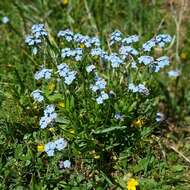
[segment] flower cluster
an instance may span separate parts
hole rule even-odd
[[[99,45],[100,47],[100,40],[96,37],[90,37],[86,35],[83,35],[79,33],[74,34],[73,32],[68,29],[67,29],[63,31],[59,31],[57,35],[59,38],[63,38],[67,41],[69,41],[67,42],[73,41],[79,44],[83,44],[85,47],[89,48],[93,46],[93,45],[98,47]]]
[[[138,54],[138,51],[132,47],[130,46],[121,46],[119,50],[120,55],[122,55],[122,58],[125,59],[130,55],[135,56],[139,55]]]
[[[57,66],[59,75],[64,78],[64,83],[68,85],[70,85],[76,77],[76,73],[78,72],[74,71],[71,71],[68,66],[69,65],[63,64],[61,64]]]
[[[147,52],[151,51],[152,48],[158,45],[160,48],[163,48],[164,46],[172,41],[172,37],[170,35],[166,34],[161,34],[157,35],[156,37],[154,37],[145,43],[144,43],[142,47],[143,51]]]
[[[41,102],[45,99],[44,98],[42,94],[42,91],[38,89],[36,90],[35,90],[31,93],[33,94],[31,94],[35,101],[40,102]]]
[[[90,86],[90,89],[94,92],[96,92],[100,95],[96,98],[96,102],[99,104],[101,104],[105,101],[103,100],[107,100],[109,97],[108,95],[104,90],[106,86],[106,81],[100,77],[96,76],[95,79],[95,84]]]
[[[149,95],[149,91],[143,84],[135,85],[132,83],[130,83],[128,87],[128,89],[134,93],[138,92],[145,95]]]
[[[67,58],[71,57],[75,59],[76,61],[80,61],[82,58],[83,53],[83,49],[82,48],[78,48],[71,50],[73,49],[67,48],[65,48],[61,50],[61,57],[63,58]]]
[[[110,36],[110,45],[112,45],[116,42],[118,42],[122,40],[122,33],[118,30],[114,31]]]
[[[55,106],[51,104],[52,105],[48,105],[45,109],[44,111],[44,115],[45,116],[41,117],[39,124],[40,124],[40,128],[44,129],[45,128],[50,124],[54,122],[57,116],[57,114],[55,112]]]
[[[123,39],[122,42],[123,45],[129,45],[139,41],[139,36],[137,35],[132,35],[130,36],[129,36]]]
[[[44,148],[45,152],[49,155],[47,156],[53,156],[56,149],[60,151],[61,150],[65,149],[67,145],[67,141],[62,138],[61,138],[57,139],[57,140],[53,142],[49,142],[46,144],[45,145],[45,150]]]
[[[87,73],[89,73],[96,69],[96,67],[92,64],[86,67],[86,69]]]
[[[39,80],[43,78],[46,79],[50,79],[52,74],[52,69],[48,69],[44,68],[39,71],[35,73],[34,78],[37,80]]]
[[[48,34],[46,30],[45,29],[45,28],[44,24],[34,24],[31,29],[31,33],[33,34],[27,36],[25,39],[25,43],[29,45],[30,46],[32,46],[32,52],[34,55],[37,54],[38,49],[37,48],[38,45],[42,42],[42,38],[47,36]]]

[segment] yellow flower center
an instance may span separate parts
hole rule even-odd
[[[84,44],[80,44],[80,48],[84,48],[85,47]]]

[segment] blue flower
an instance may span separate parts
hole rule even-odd
[[[157,61],[154,62],[155,66],[155,72],[158,72],[161,68],[165,68],[164,67],[169,65],[170,61],[169,63],[169,57],[165,56],[163,56],[161,57],[155,60]]]
[[[33,47],[32,50],[32,54],[35,55],[36,55],[38,51],[37,47]]]
[[[55,148],[56,146],[54,142],[50,142],[46,144],[45,145],[45,151],[48,155],[49,156],[53,156],[54,154]]]
[[[128,89],[133,92],[136,93],[134,92],[138,92],[138,87],[136,86],[132,83],[131,82],[128,86]]]
[[[62,77],[64,77],[64,80],[65,84],[69,85],[73,82],[76,77],[77,72],[75,71],[70,71],[69,67],[67,67],[69,66],[65,64],[61,64],[57,66],[59,75]]]
[[[55,148],[58,150],[63,150],[67,145],[67,141],[62,138],[59,139],[58,139],[54,142],[55,144]]]
[[[160,112],[157,112],[156,117],[156,121],[159,122],[163,121],[164,119],[164,114]]]
[[[64,64],[61,64],[57,66],[59,75],[62,77],[66,77],[68,72],[69,72],[69,69],[67,64],[63,63]]]
[[[132,83],[131,82],[128,86],[128,89],[134,93],[138,92],[145,95],[149,95],[149,91],[143,84],[135,85]]]
[[[99,90],[105,89],[106,85],[106,81],[103,79],[99,77],[96,77],[95,80],[96,80],[95,85],[91,85],[90,88],[91,88],[93,92],[97,92]]]
[[[138,92],[144,94],[145,95],[149,95],[149,91],[143,84],[139,84],[138,87]]]
[[[66,160],[63,162],[64,168],[70,168],[71,166],[71,162],[68,160]]]
[[[178,70],[172,70],[168,72],[168,76],[171,77],[178,77],[180,75],[180,71]]]
[[[138,59],[139,63],[143,63],[145,65],[149,65],[154,62],[154,58],[150,56],[140,56]]]
[[[172,37],[170,35],[166,34],[160,34],[156,36],[155,41],[156,39],[156,44],[160,45],[158,46],[162,48],[166,45],[165,44],[172,42],[170,41],[172,41]]]
[[[48,105],[45,109],[44,111],[44,115],[45,116],[41,117],[39,124],[40,124],[40,128],[44,129],[45,128],[50,124],[55,121],[56,117],[57,119],[57,114],[55,112],[55,106],[51,104],[52,105]]]
[[[111,62],[111,66],[114,68],[116,68],[120,66],[122,63],[123,65],[123,60],[115,53],[113,53],[109,55],[108,60],[109,61]]]
[[[41,71],[36,72],[34,76],[36,80],[39,80],[43,78],[48,79],[52,78],[51,77],[52,71],[52,69],[46,69],[44,68],[40,70]]]
[[[123,60],[124,59],[128,57],[128,55],[133,55],[134,56],[138,55],[138,51],[132,47],[130,46],[121,46],[119,50],[119,52],[122,56]]]
[[[83,49],[82,48],[78,48],[71,50],[73,49],[67,48],[65,48],[61,50],[61,57],[64,58],[73,57],[76,61],[80,61],[82,58],[83,53]]]
[[[108,94],[103,91],[102,90],[98,98],[96,98],[96,99],[97,104],[101,104],[105,101],[104,100],[110,99],[109,98]]]
[[[154,38],[148,41],[143,44],[142,49],[143,51],[147,52],[151,51],[152,48],[156,46],[156,40]]]
[[[25,39],[25,43],[29,45],[30,46],[37,45],[41,43],[41,39],[36,38],[30,35],[28,35]]]
[[[122,40],[122,36],[121,38],[122,34],[119,30],[117,30],[115,31],[112,33],[111,32],[110,39],[110,45],[112,45],[116,42],[118,42]]]
[[[68,29],[67,30],[61,31],[58,32],[57,36],[59,37],[63,37],[67,40],[65,41],[69,41],[68,42],[72,41],[74,36],[73,32]]]
[[[116,112],[114,116],[114,117],[116,120],[123,121],[124,120],[124,116],[120,113],[122,112]]]
[[[98,47],[99,45],[100,47],[100,41],[97,37],[93,37],[90,39],[90,43],[93,45]]]
[[[132,35],[128,37],[127,37],[122,40],[122,43],[123,45],[127,44],[131,44],[139,41],[139,36],[137,35]]]
[[[136,69],[137,69],[137,64],[134,60],[131,64],[131,68]]]
[[[93,69],[94,71],[96,67],[92,64],[86,67],[87,74],[88,73],[89,73],[93,71]]]
[[[64,77],[66,78],[63,79],[65,79],[64,82],[68,85],[69,85],[75,80],[77,72],[75,71],[70,71],[66,74],[68,75]]]
[[[32,94],[33,97],[35,101],[40,102],[41,102],[45,99],[44,98],[42,95],[42,91],[37,89],[38,90],[33,91]]]
[[[48,34],[45,29],[45,28],[44,24],[34,24],[31,29],[33,34],[34,34],[35,38],[44,37],[42,36],[47,36]]]

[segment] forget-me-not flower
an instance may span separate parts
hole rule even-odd
[[[38,89],[34,91],[33,91],[31,95],[33,96],[34,100],[38,102],[42,102],[44,99],[43,94],[42,96],[42,91]]]
[[[110,99],[109,98],[108,94],[103,91],[102,90],[98,98],[96,98],[96,99],[97,104],[101,104],[105,101],[104,100]]]
[[[62,138],[57,139],[54,143],[55,143],[55,148],[58,150],[63,150],[67,145],[67,141]]]
[[[49,143],[45,144],[45,151],[48,155],[49,156],[53,156],[54,154],[55,148],[56,146],[54,142],[47,142]]]
[[[44,68],[39,71],[35,73],[34,78],[37,80],[39,80],[43,78],[46,79],[50,79],[51,78],[52,70],[53,69],[48,69]]]

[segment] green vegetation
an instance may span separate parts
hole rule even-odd
[[[0,143],[0,190],[23,190],[27,189],[36,190],[115,190],[138,190],[190,190],[190,185],[190,127],[190,74],[190,47],[190,31],[189,14],[188,10],[190,6],[188,0],[99,0],[8,0],[0,2]],[[100,41],[100,47],[110,54],[119,50],[121,43],[110,44],[110,34],[118,29],[123,36],[138,35],[141,39],[132,46],[140,52],[135,56],[130,54],[118,68],[113,68],[113,58],[104,58],[107,54],[94,56],[90,54],[92,47],[88,48],[84,42],[76,43],[73,39],[69,42],[62,37],[57,37],[58,31],[69,29],[74,33],[98,37]],[[162,56],[169,56],[170,64],[156,72],[155,67],[137,63],[137,70],[131,67],[133,61],[139,62],[138,58],[143,55],[153,56],[155,60]],[[162,49],[158,45],[149,52],[143,52],[142,45],[146,42],[160,34],[169,34],[173,39]],[[28,45],[25,41],[27,36],[31,34],[31,27],[40,23],[44,24],[44,31],[48,33],[40,36],[41,42],[37,45]],[[64,58],[61,49],[68,48],[82,48],[82,60],[77,60],[76,55],[70,58]],[[50,79],[35,80],[35,73],[41,70],[43,65],[44,68],[52,69]],[[61,76],[58,66],[64,63],[68,65],[67,75],[72,75],[72,79]],[[53,143],[63,138],[65,144],[56,145],[55,151],[47,151],[46,146],[49,142]],[[94,91],[91,87],[97,82],[95,75],[103,79],[106,85]],[[86,67],[92,64],[97,68],[88,74]],[[37,100],[33,97],[32,91],[40,89]],[[169,71],[179,71],[176,76],[168,76]],[[53,105],[53,110],[44,112],[48,105]],[[161,117],[159,122],[156,121],[157,113],[162,113]],[[43,101],[38,103],[39,93],[43,97]],[[105,92],[103,101],[101,97],[101,92]],[[45,121],[40,125],[43,115]],[[137,85],[129,89],[130,84]],[[71,71],[76,71],[75,75]],[[140,89],[139,84],[143,84]]]

